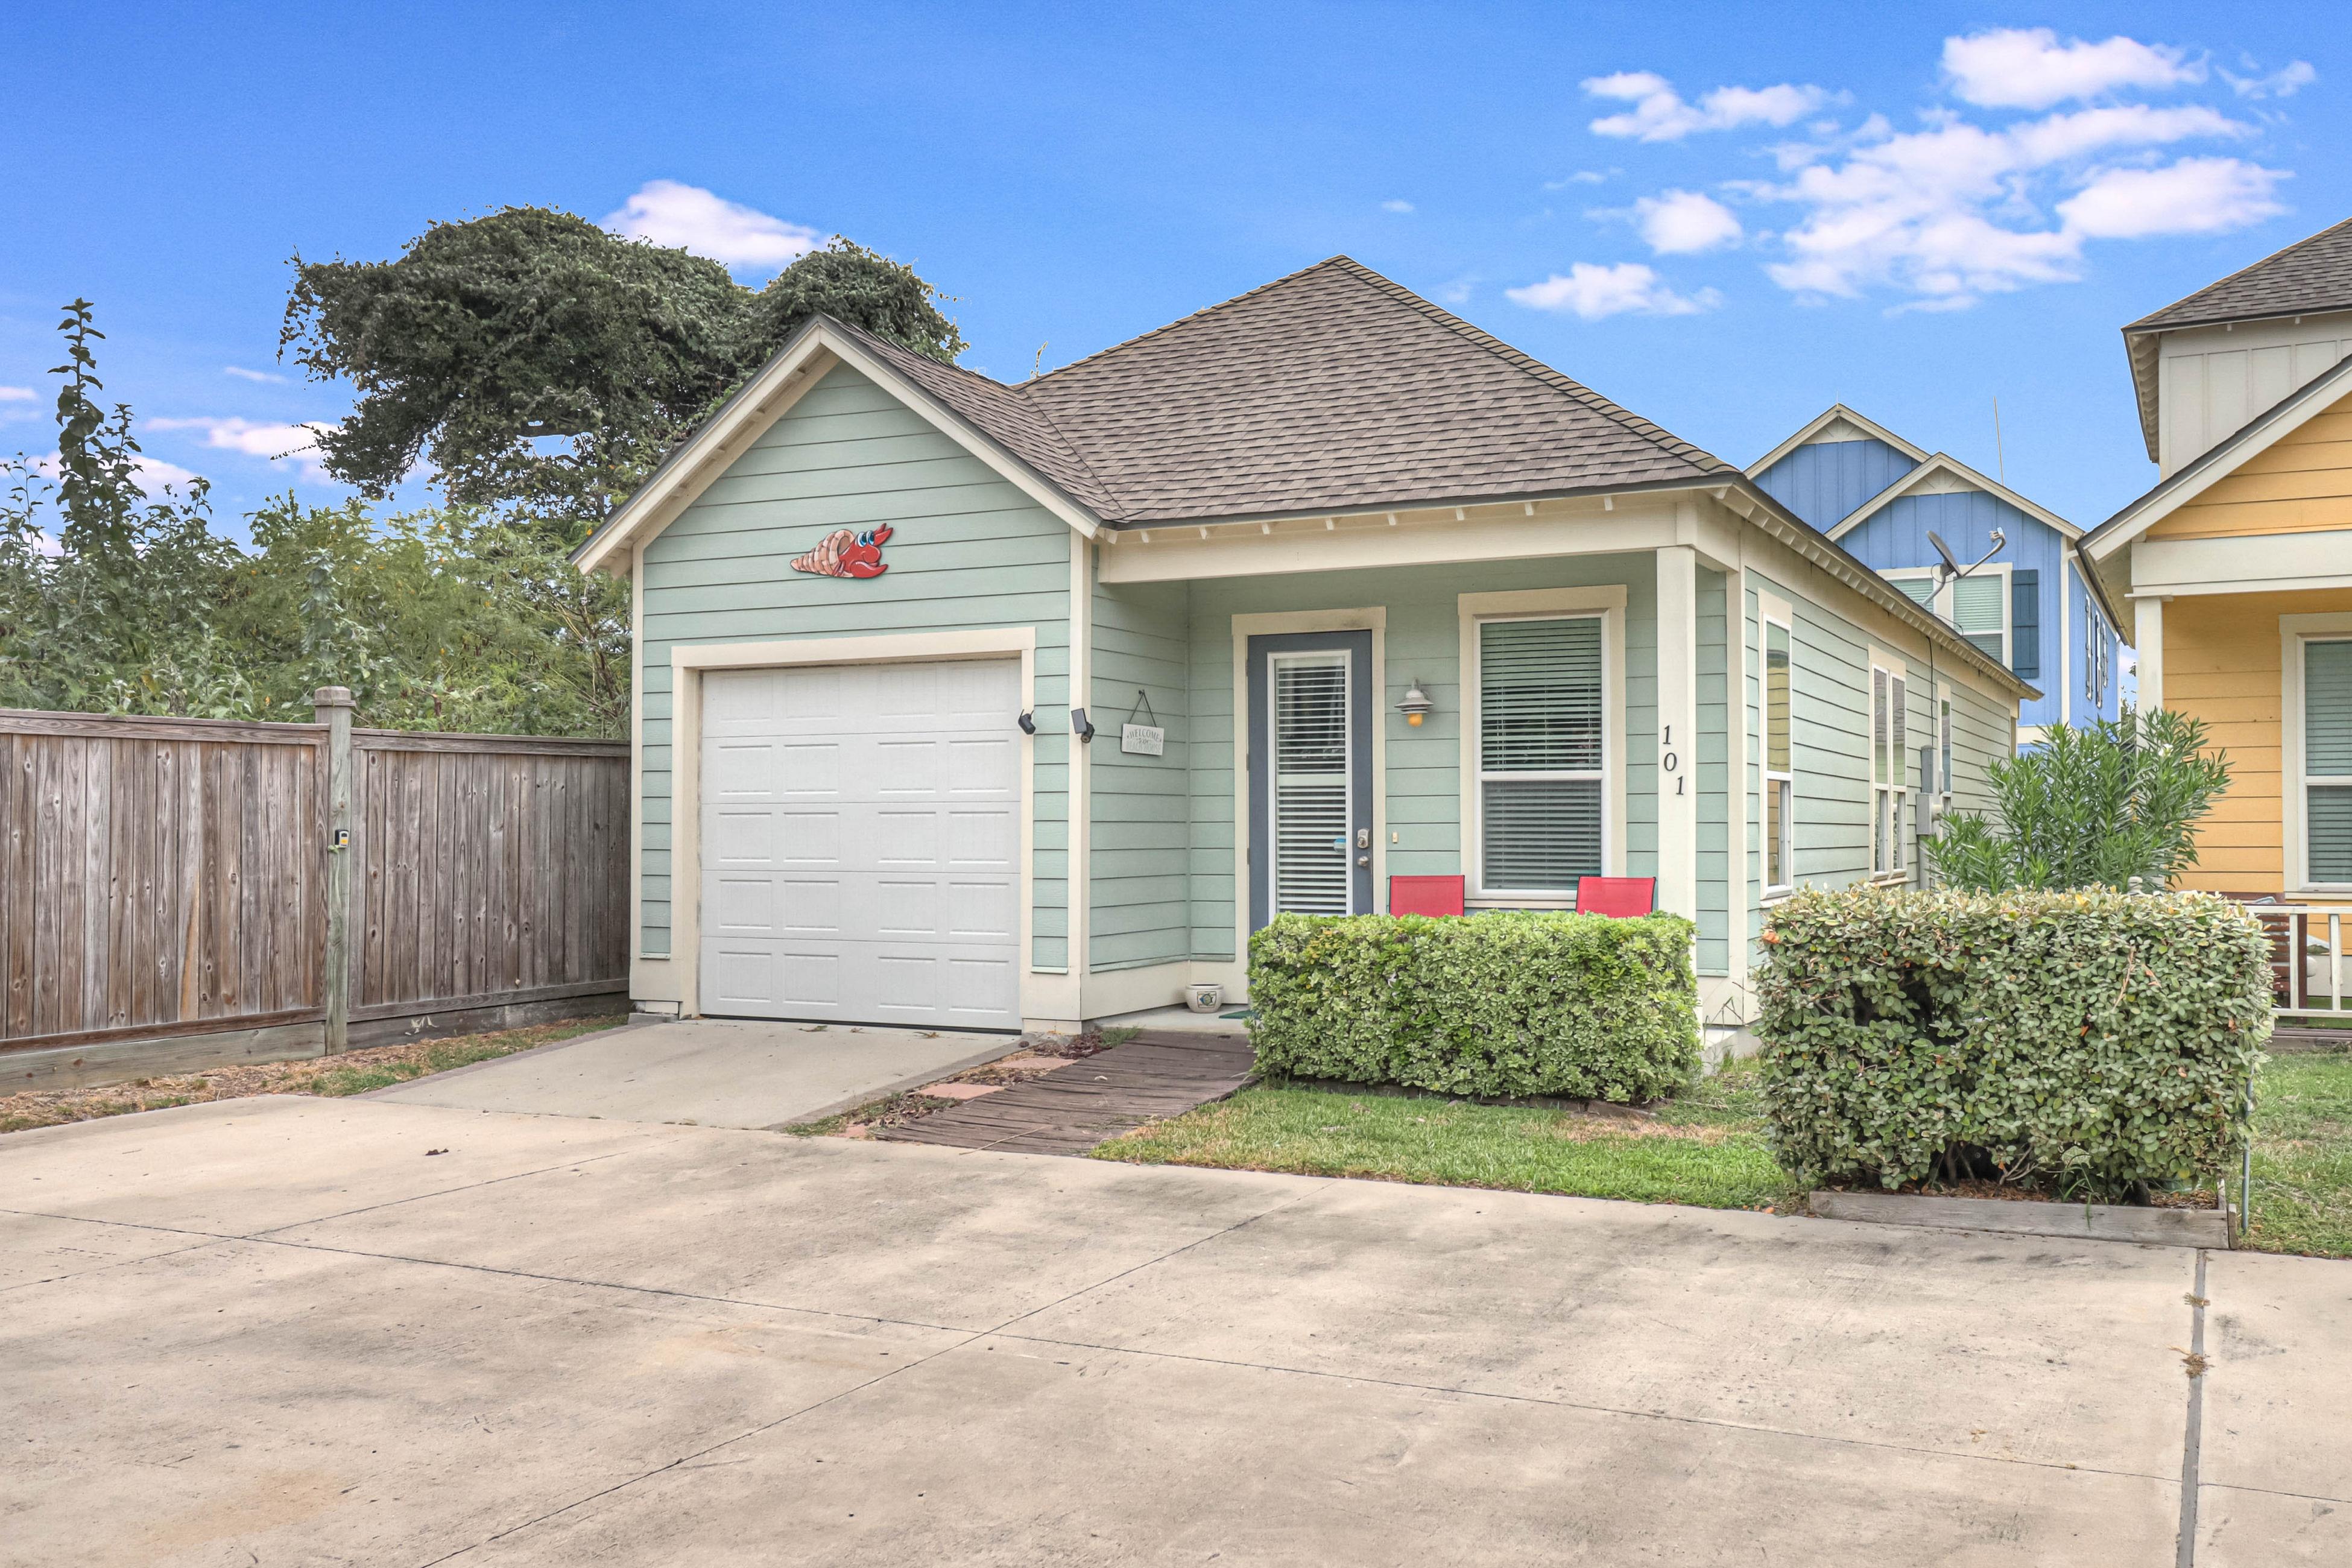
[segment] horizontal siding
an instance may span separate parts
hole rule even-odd
[[[2192,595],[2175,598],[2164,607],[2164,706],[2205,721],[2210,744],[2227,754],[2231,783],[2197,831],[2199,863],[2181,879],[2187,887],[2226,892],[2279,892],[2284,890],[2284,822],[2290,788],[2283,774],[2284,680],[2280,616],[2352,612],[2352,592],[2327,591],[2287,594]]]
[[[1192,950],[1189,710],[1189,589],[1186,584],[1097,584],[1093,595],[1093,655],[1087,708],[1098,735],[1089,747],[1090,847],[1088,963],[1096,971],[1125,969],[1186,960]],[[1166,730],[1162,755],[1127,754],[1120,750],[1120,730],[1139,705],[1139,692],[1151,710],[1137,719]]]
[[[1696,573],[1697,727],[1693,786],[1696,791],[1697,964],[1701,974],[1728,973],[1734,867],[1729,837],[1731,695],[1729,685],[1728,591],[1727,574],[1702,567]]]
[[[1385,606],[1384,666],[1375,714],[1386,741],[1386,830],[1396,835],[1385,856],[1390,875],[1446,875],[1465,872],[1461,786],[1463,702],[1459,594],[1622,583],[1626,587],[1628,871],[1656,874],[1655,558],[1643,554],[1296,574],[1197,583],[1191,591],[1191,846],[1193,952],[1205,959],[1234,959],[1240,893],[1234,873],[1236,731],[1234,701],[1233,618],[1235,615]],[[1436,706],[1422,728],[1410,728],[1393,708],[1416,679]]]
[[[1054,970],[1068,963],[1069,529],[883,390],[846,367],[835,367],[812,388],[645,549],[641,805],[645,852],[639,871],[640,950],[654,956],[671,952],[673,844],[670,652],[679,645],[1028,626],[1036,629],[1035,837],[1031,868],[1034,964]],[[836,528],[866,529],[892,526],[882,577],[856,582],[793,573],[788,564]]]
[[[2352,529],[2352,396],[2321,413],[2262,453],[2237,466],[2230,474],[2151,527],[2146,537],[2152,539],[2230,537],[2264,533]]]

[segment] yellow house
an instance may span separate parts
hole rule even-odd
[[[2232,784],[2199,835],[2200,867],[2186,879],[2192,888],[2344,908],[2352,929],[2352,221],[2346,221],[2266,258],[2124,328],[2147,450],[2161,470],[2159,483],[2084,538],[2082,549],[2127,619],[2124,631],[2139,654],[2141,707],[2177,710],[2203,720],[2232,764]]]

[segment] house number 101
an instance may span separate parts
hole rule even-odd
[[[1675,779],[1676,797],[1686,794],[1686,779],[1679,773],[1679,757],[1672,748],[1672,728],[1669,724],[1663,727],[1662,744],[1667,749],[1664,751],[1661,762],[1662,771]]]

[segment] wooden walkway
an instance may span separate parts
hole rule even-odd
[[[1246,1035],[1155,1031],[1042,1077],[877,1134],[882,1139],[970,1149],[1076,1155],[1152,1120],[1171,1117],[1234,1093],[1251,1072],[1255,1059]]]

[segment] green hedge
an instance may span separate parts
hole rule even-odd
[[[1799,893],[1771,911],[1759,976],[1765,1096],[1777,1155],[1800,1180],[1873,1180],[1889,1188],[1963,1167],[2073,1196],[2120,1198],[2138,1184],[2209,1178],[2224,1169],[2243,1135],[2243,1095],[2271,1027],[2270,942],[2240,907],[2207,894],[2131,895],[2106,891],[1977,893],[1863,890]]]
[[[1496,911],[1465,918],[1281,916],[1253,936],[1250,948],[1251,1032],[1261,1069],[1298,1077],[1401,1084],[1454,1094],[1514,1098],[1544,1095],[1634,1102],[1659,1097],[1691,1081],[1699,1061],[1691,922],[1671,914],[1632,920],[1540,911]]]

